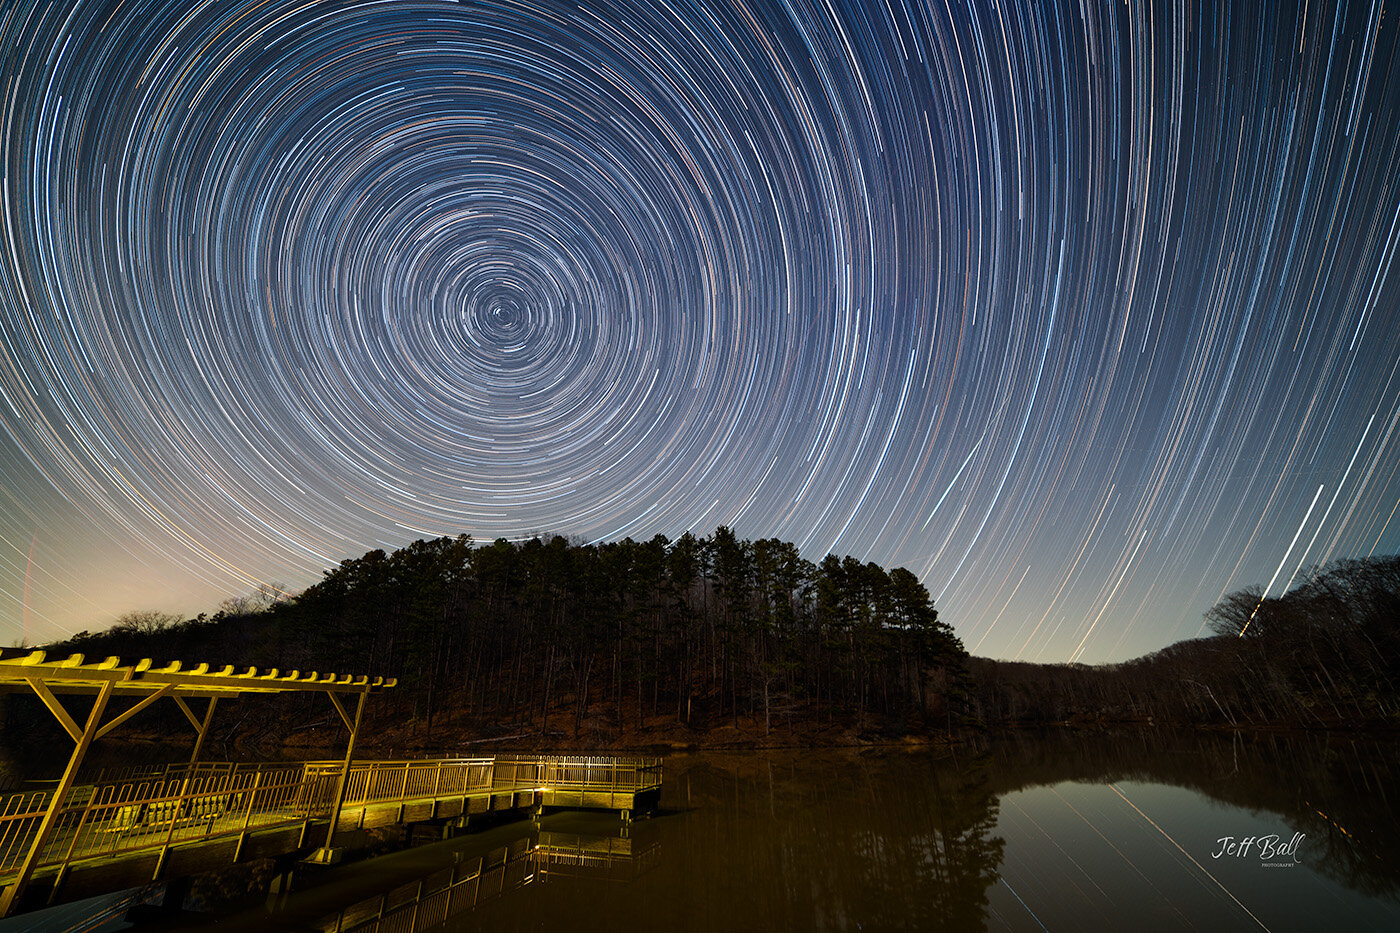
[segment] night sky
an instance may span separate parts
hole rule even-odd
[[[40,642],[146,608],[195,614],[271,580],[299,590],[341,560],[425,537],[469,533],[479,541],[559,532],[588,542],[733,527],[740,536],[790,539],[813,561],[831,551],[915,571],[971,651],[1007,658],[1095,661],[1131,657],[1199,633],[1202,614],[1224,593],[1255,583],[1281,593],[1300,566],[1400,550],[1400,65],[1395,14],[1378,3],[1202,6],[1032,2],[414,2],[32,2],[0,2],[0,326],[0,639]]]

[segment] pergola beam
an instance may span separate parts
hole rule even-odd
[[[261,670],[253,666],[239,670],[230,664],[217,669],[203,663],[190,667],[174,661],[159,667],[150,658],[127,662],[114,656],[89,664],[81,653],[50,661],[43,650],[0,648],[0,690],[17,689],[31,678],[39,678],[52,689],[57,690],[64,686],[77,686],[93,694],[102,683],[115,682],[120,692],[147,692],[172,683],[179,694],[237,694],[255,692],[278,693],[290,691],[312,691],[353,693],[378,691],[395,685],[395,679],[330,673],[291,671],[285,673],[275,668]]]
[[[176,704],[184,715],[191,725],[197,732],[201,730],[201,722],[195,715],[183,698],[175,695],[174,699]]]
[[[218,697],[210,696],[203,721],[197,727],[198,735],[189,762],[191,767],[198,761],[215,709]]]
[[[351,731],[352,735],[356,732],[356,727],[342,701],[334,694],[328,694],[329,698],[347,729]]]
[[[75,748],[36,831],[18,875],[0,893],[0,917],[8,916],[18,903],[57,824],[83,758],[93,741],[106,735],[161,698],[170,696],[198,734],[190,764],[198,761],[219,697],[235,697],[243,693],[326,692],[351,733],[337,794],[336,817],[344,800],[348,771],[367,695],[395,685],[395,679],[292,671],[285,675],[275,668],[262,672],[252,666],[238,673],[231,665],[214,671],[205,663],[186,669],[177,661],[158,667],[150,658],[131,662],[114,657],[86,664],[83,655],[75,654],[63,659],[49,660],[43,650],[0,648],[0,693],[30,690],[40,699],[75,743]],[[57,698],[57,693],[95,696],[94,704],[82,728]],[[103,724],[103,713],[113,695],[138,697],[137,703]],[[196,716],[186,700],[201,696],[209,701],[203,717]],[[359,694],[353,722],[339,693]]]
[[[167,685],[158,691],[147,695],[131,707],[111,720],[99,729],[96,736],[98,740],[162,697],[169,695],[174,685]],[[183,702],[177,697],[177,702]]]
[[[84,731],[78,727],[75,721],[50,690],[44,680],[38,677],[28,677],[24,679],[75,742],[81,741]]]

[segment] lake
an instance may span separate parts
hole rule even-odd
[[[1127,929],[1400,930],[1400,850],[1396,806],[1396,746],[1353,738],[1066,732],[1007,736],[948,752],[902,749],[692,753],[668,756],[660,812],[625,827],[615,814],[564,812],[496,827],[333,870],[321,885],[274,900],[271,908],[227,918],[221,928],[520,930],[1072,930]]]

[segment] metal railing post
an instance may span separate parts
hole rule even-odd
[[[170,809],[170,825],[167,831],[164,842],[159,852],[155,866],[152,873],[152,881],[159,880],[176,829],[182,819],[181,814],[186,809],[187,799],[186,795],[190,781],[187,773],[181,784],[181,788],[179,793]],[[171,780],[167,780],[165,789],[165,796],[169,796]]]
[[[53,903],[58,891],[66,877],[70,863],[73,859],[79,843],[82,837],[83,828],[92,812],[101,794],[95,789],[80,817],[71,842],[58,872],[55,877],[54,884],[50,893],[49,902]]]
[[[233,861],[237,863],[247,836],[257,794],[263,774],[263,770],[259,770],[254,773],[254,780],[252,785],[246,793],[246,807],[243,825],[234,852]]]

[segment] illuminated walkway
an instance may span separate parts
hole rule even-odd
[[[197,669],[182,671],[179,664],[154,669],[149,660],[123,666],[117,658],[89,666],[78,656],[51,663],[39,652],[20,653],[0,648],[0,684],[32,688],[75,739],[75,751],[55,790],[11,795],[0,802],[0,915],[205,871],[248,859],[295,855],[324,863],[336,861],[346,834],[387,825],[425,823],[463,827],[473,813],[554,806],[613,809],[623,814],[655,806],[661,779],[660,759],[520,755],[407,761],[352,761],[365,696],[394,682],[313,674]],[[232,765],[196,761],[218,697],[242,692],[294,690],[326,691],[351,733],[345,760]],[[199,733],[191,763],[133,772],[121,780],[76,785],[75,776],[88,744],[163,695],[173,696]],[[97,696],[82,729],[57,699],[59,691]],[[116,692],[140,697],[135,705],[102,724],[105,702]],[[206,696],[210,703],[202,719],[190,710],[182,696]],[[360,693],[353,717],[336,693]]]

